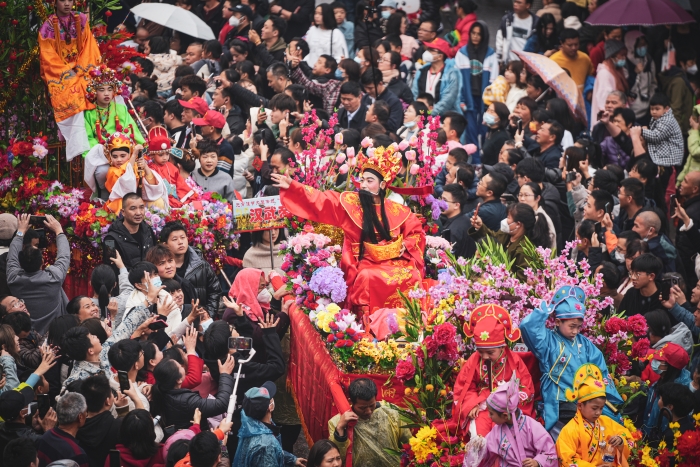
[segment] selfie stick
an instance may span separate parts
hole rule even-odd
[[[244,360],[238,360],[239,368],[236,374],[234,386],[229,402],[226,419],[227,422],[231,422],[231,419],[236,406],[237,396],[237,389],[242,367],[243,363],[249,363],[256,353],[255,349],[251,347],[250,354],[248,358]]]

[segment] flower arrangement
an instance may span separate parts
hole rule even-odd
[[[603,352],[610,367],[614,367],[616,375],[625,375],[631,368],[631,359],[647,358],[645,351],[649,349],[649,342],[646,338],[647,328],[646,322],[641,315],[635,315],[625,319],[623,313],[600,319],[600,323],[593,326],[589,333],[591,341]]]
[[[95,248],[101,243],[103,235],[107,233],[109,226],[116,218],[114,214],[102,208],[101,206],[85,202],[80,205],[76,213],[71,216],[74,225],[66,230],[68,234],[78,237],[88,239]]]
[[[367,373],[389,373],[394,371],[399,361],[407,358],[410,352],[411,347],[392,339],[381,341],[371,340],[363,336],[356,344],[353,349],[353,354],[355,361],[355,369]]]
[[[449,255],[451,248],[450,242],[440,237],[428,235],[426,237],[425,261],[426,269],[426,277],[437,280],[439,271],[446,269],[451,262]]]
[[[347,285],[345,281],[344,275],[341,269],[335,266],[325,266],[317,269],[313,273],[309,283],[310,290],[319,297],[325,297],[329,298],[334,302],[341,302],[346,298],[347,292]]]
[[[683,433],[680,432],[680,424],[676,422],[669,423],[669,428],[674,432],[674,446],[666,446],[664,442],[659,445],[658,454],[655,460],[660,467],[669,467],[673,465],[687,467],[700,467],[700,414],[694,414],[695,426],[693,430],[688,430]]]

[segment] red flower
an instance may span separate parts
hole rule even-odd
[[[643,359],[647,357],[650,347],[650,341],[646,338],[642,338],[636,342],[632,345],[631,354],[632,358],[639,359]]]
[[[453,342],[456,334],[456,330],[454,326],[450,323],[445,323],[434,327],[433,338],[438,344],[442,345],[446,345]]]
[[[699,456],[700,454],[700,433],[696,430],[689,430],[682,434],[678,439],[676,447],[680,455],[686,459]]]
[[[7,4],[7,3],[3,1],[4,2],[0,2],[0,8],[5,8]]]
[[[112,12],[108,10],[108,11],[105,12],[105,16],[109,18],[110,17],[112,16]]]
[[[11,23],[13,26],[17,26],[19,23],[19,21],[15,19],[13,19],[12,18]]]
[[[623,319],[616,317],[611,317],[606,321],[604,326],[605,330],[608,334],[616,334],[621,331],[627,331],[627,323]]]
[[[627,320],[627,327],[628,331],[632,332],[635,337],[643,337],[647,335],[647,331],[648,329],[646,321],[643,315],[632,315]]]
[[[332,334],[330,334],[329,336],[328,334],[327,341],[330,343],[334,342],[336,340],[334,335]]]
[[[341,339],[343,339],[345,336],[343,332],[336,332],[335,334],[336,338]]]
[[[397,363],[396,372],[396,378],[403,382],[407,381],[411,379],[415,376],[415,368],[411,360],[402,360]]]
[[[427,336],[424,340],[424,345],[426,346],[427,352],[428,357],[432,357],[436,354],[439,349],[439,343],[437,342],[433,336]]]

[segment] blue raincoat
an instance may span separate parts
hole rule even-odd
[[[262,422],[247,416],[243,409],[241,412],[241,426],[238,433],[239,442],[235,457],[233,462],[232,467],[278,467],[291,466],[295,465],[297,459],[294,455],[284,451],[281,446],[281,438],[279,432],[275,433],[271,428]],[[275,428],[274,423],[270,424]]]

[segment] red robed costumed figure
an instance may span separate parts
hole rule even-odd
[[[500,306],[492,304],[478,306],[472,311],[469,321],[464,324],[465,336],[472,338],[477,350],[466,361],[459,372],[453,391],[454,405],[451,419],[447,422],[447,428],[443,421],[438,421],[433,424],[443,433],[448,427],[451,436],[457,434],[462,440],[471,432],[483,437],[489,433],[493,425],[486,408],[486,400],[493,391],[510,380],[514,373],[520,381],[520,394],[521,400],[519,407],[524,414],[534,418],[534,387],[530,373],[522,359],[506,345],[506,341],[515,342],[520,338],[520,329],[513,329],[511,318],[507,310]],[[469,422],[475,421],[475,426],[470,431]]]
[[[170,157],[174,154],[170,140],[167,131],[164,127],[157,126],[149,129],[148,140],[148,153],[151,160],[149,166],[153,172],[158,173],[165,183],[168,194],[168,201],[171,208],[179,208],[186,204],[200,199],[196,192],[192,190],[180,173],[179,169],[175,165],[169,161]]]
[[[372,157],[357,157],[361,175],[360,192],[320,191],[292,180],[286,176],[272,175],[280,188],[281,202],[291,213],[302,218],[343,228],[344,235],[341,265],[349,290],[345,305],[354,311],[371,312],[379,308],[395,308],[404,306],[398,291],[406,291],[422,281],[424,270],[425,234],[418,218],[405,206],[386,199],[386,190],[400,170],[401,155],[390,148],[376,148]]]

